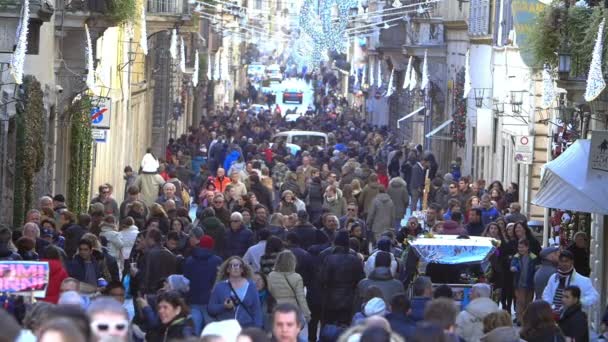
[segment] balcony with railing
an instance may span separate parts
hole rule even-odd
[[[190,14],[190,10],[189,5],[187,0],[147,0],[147,11],[148,15],[171,16],[181,16]]]
[[[30,18],[39,21],[44,22],[48,22],[54,12],[54,8],[51,2],[44,0],[30,0]],[[20,18],[22,9],[23,1],[21,0],[0,0],[0,18]]]

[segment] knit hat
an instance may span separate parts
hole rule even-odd
[[[374,316],[375,315],[379,315],[383,316],[385,314],[386,310],[386,305],[383,299],[376,297],[374,297],[367,302],[364,307],[363,312],[366,317]]]
[[[336,236],[334,240],[334,242],[335,246],[339,246],[348,248],[349,246],[349,237],[348,232],[344,231],[339,231]]]
[[[190,232],[189,236],[191,237],[195,237],[195,238],[199,239],[204,236],[204,231],[199,227],[195,227],[191,229]]]
[[[190,281],[182,275],[178,275],[174,274],[169,276],[166,280],[172,290],[179,292],[183,294],[189,291],[189,285]]]
[[[65,202],[65,198],[64,195],[60,194],[58,194],[53,197],[54,202],[55,201],[60,202]]]
[[[215,242],[213,238],[212,237],[208,235],[204,235],[201,239],[199,245],[202,248],[209,249],[213,249],[214,247]]]

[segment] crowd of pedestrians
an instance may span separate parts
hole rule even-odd
[[[40,198],[37,207],[28,212],[24,227],[0,229],[0,260],[48,260],[51,272],[45,298],[33,304],[17,296],[6,296],[2,322],[6,340],[85,341],[166,341],[202,337],[206,341],[268,341],[270,335],[276,341],[521,341],[589,341],[587,310],[599,301],[590,279],[588,236],[579,231],[570,246],[541,248],[520,208],[517,184],[487,183],[461,175],[460,160],[453,161],[449,172],[441,174],[433,154],[422,150],[420,145],[395,144],[389,132],[345,115],[340,117],[303,117],[294,122],[232,110],[221,110],[169,144],[163,156],[155,156],[149,149],[138,170],[125,166],[125,193],[116,193],[110,184],[100,185],[87,213],[69,212],[69,200],[60,194]],[[425,270],[408,242],[423,233],[492,237],[497,247],[486,266],[428,264]],[[328,145],[316,146],[304,143],[295,155],[282,140],[272,140],[274,133],[291,129],[328,132]],[[448,284],[473,283],[467,303],[461,305]],[[431,183],[427,196],[428,209],[421,211],[427,173]]]

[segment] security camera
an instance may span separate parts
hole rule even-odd
[[[60,85],[56,85],[56,92],[61,94],[62,92],[63,94],[63,90],[64,90],[62,86]]]

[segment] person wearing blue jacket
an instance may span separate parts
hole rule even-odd
[[[529,241],[525,239],[518,240],[518,253],[512,257],[510,271],[514,273],[514,284],[516,304],[517,319],[518,323],[522,323],[523,314],[533,299],[534,295],[534,277],[538,263],[537,257],[534,253],[530,253],[530,245]]]
[[[211,295],[208,306],[208,313],[217,320],[236,319],[243,328],[252,327],[263,328],[263,316],[261,307],[255,282],[252,279],[252,271],[242,258],[237,256],[233,256],[229,258],[220,266],[217,277],[217,281]]]
[[[217,270],[222,263],[222,259],[213,253],[214,241],[212,237],[208,235],[204,235],[201,239],[199,245],[192,252],[191,256],[186,259],[183,269],[184,275],[190,282],[190,289],[187,298],[187,302],[190,306],[192,319],[193,320],[196,336],[200,336],[203,328],[206,323],[210,322],[210,318],[207,309],[210,297],[211,291],[215,282]]]
[[[238,212],[233,212],[230,217],[230,227],[225,234],[225,238],[224,257],[227,258],[231,256],[237,256],[242,257],[250,247],[255,244],[254,239],[255,241],[254,233],[243,225],[243,219],[242,214]]]

